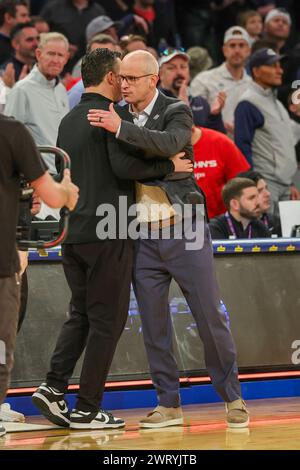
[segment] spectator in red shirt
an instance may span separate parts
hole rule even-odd
[[[205,194],[209,218],[213,218],[221,214],[225,213],[226,209],[223,202],[221,193],[222,189],[226,182],[235,177],[237,174],[250,168],[249,164],[237,146],[225,135],[219,132],[209,129],[194,126],[193,130],[192,141],[195,161],[194,168],[194,174],[198,184]]]

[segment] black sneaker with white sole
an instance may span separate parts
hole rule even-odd
[[[80,410],[74,409],[70,415],[70,429],[93,429],[120,428],[125,426],[125,423],[122,419],[116,418],[110,413],[106,411],[101,409],[96,412],[85,412]]]
[[[35,406],[40,410],[41,414],[54,424],[64,427],[69,427],[70,423],[70,412],[69,414],[67,403],[64,398],[64,394],[56,389],[47,385],[46,383],[43,383],[36,391],[32,396],[32,400]]]

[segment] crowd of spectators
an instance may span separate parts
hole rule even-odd
[[[293,0],[58,0],[0,0],[0,112],[14,117],[26,125],[38,145],[55,145],[60,122],[66,113],[79,102],[84,89],[80,74],[81,61],[86,51],[101,47],[113,49],[123,54],[139,49],[149,50],[158,60],[160,79],[159,88],[164,94],[183,100],[191,107],[194,119],[192,140],[195,157],[195,179],[206,195],[213,236],[227,229],[227,238],[234,235],[232,229],[242,237],[251,237],[256,230],[262,236],[280,234],[280,229],[273,231],[273,218],[278,222],[278,202],[284,200],[300,200],[296,182],[300,155],[300,98],[298,91],[300,84],[300,3]],[[268,195],[267,209],[259,210],[259,186],[262,180]],[[248,219],[240,215],[240,207],[246,208]],[[55,168],[49,159],[50,172],[55,173]],[[252,175],[260,175],[259,182]],[[236,175],[245,172],[235,181]]]

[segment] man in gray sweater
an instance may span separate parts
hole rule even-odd
[[[278,212],[278,202],[283,200],[300,199],[300,195],[292,182],[297,169],[295,146],[296,142],[294,137],[290,118],[286,110],[276,97],[275,88],[281,85],[283,71],[280,64],[281,56],[271,49],[264,48],[257,51],[250,57],[249,64],[253,80],[248,89],[241,97],[235,112],[235,142],[243,153],[254,170],[262,174],[268,185],[271,195],[271,212]]]
[[[37,63],[25,79],[19,81],[13,88],[7,98],[5,113],[7,116],[11,116],[20,121],[27,127],[37,145],[46,145],[55,146],[57,141],[58,129],[61,120],[69,112],[69,106],[67,92],[63,85],[59,80],[59,75],[62,71],[69,57],[69,44],[65,36],[59,33],[49,33],[47,34],[42,34],[40,40],[36,53]],[[43,157],[52,175],[56,173],[56,169],[53,157],[47,155]]]

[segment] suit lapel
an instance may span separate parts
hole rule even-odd
[[[164,96],[163,96],[160,91],[151,113],[145,125],[145,127],[151,130],[157,127],[157,122],[158,122],[165,107],[164,102]]]
[[[129,111],[129,107],[126,103],[126,105],[122,106],[119,105],[115,106],[115,110],[121,118],[122,119],[133,123],[133,117],[131,113]]]

